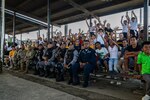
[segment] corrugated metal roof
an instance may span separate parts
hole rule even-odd
[[[143,5],[144,0],[50,0],[51,2],[51,20],[52,24],[57,25],[61,25],[65,24],[82,20],[89,17],[89,14],[84,12],[88,11],[95,14],[95,15],[102,16],[119,12],[125,11],[136,8],[142,7]],[[8,9],[26,15],[30,17],[32,17],[44,22],[47,22],[47,0],[6,0],[6,9]],[[23,20],[19,18],[16,18],[17,22],[16,23],[16,33],[20,33],[29,31],[40,28],[46,28],[42,26],[28,21]],[[7,14],[6,15],[6,33],[12,33],[12,19],[13,17]],[[75,3],[78,5],[73,5],[68,2],[70,1]],[[79,7],[82,6],[81,8]]]

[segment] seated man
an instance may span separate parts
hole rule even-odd
[[[130,39],[130,45],[126,48],[125,53],[124,60],[125,58],[125,68],[128,73],[129,69],[132,71],[137,71],[137,67],[136,69],[137,65],[136,63],[137,59],[137,56],[139,52],[140,50],[141,52],[141,47],[138,45],[136,36],[132,36]]]
[[[42,76],[42,75],[40,75],[40,65],[41,65],[40,63],[44,61],[43,56],[44,55],[44,48],[42,44],[40,44],[38,45],[38,48],[35,48],[36,51],[37,51],[36,57],[37,59],[36,59],[37,60],[37,64],[36,64],[34,75],[39,75]],[[37,50],[36,49],[37,49]]]
[[[96,42],[95,44],[96,48],[96,50],[95,50],[97,54],[98,58],[98,62],[97,63],[100,68],[99,67],[100,71],[104,71],[103,70],[102,66],[103,67],[105,68],[105,72],[108,72],[108,64],[109,58],[108,57],[109,53],[108,55],[108,51],[105,47],[101,47],[101,46],[100,42]]]
[[[63,67],[65,52],[66,54],[66,47],[65,49],[66,45],[65,43],[62,43],[60,46],[59,50],[57,51],[56,58],[56,62],[57,64],[55,69],[56,79],[57,83],[59,81],[64,81],[64,65]]]
[[[48,47],[46,51],[45,52],[43,57],[45,58],[44,61],[43,61],[39,63],[40,71],[40,76],[44,76],[47,77],[51,75],[49,74],[53,75],[50,77],[55,77],[55,71],[54,73],[55,69],[54,70],[55,66],[55,60],[54,62],[55,58],[55,55],[57,51],[56,49],[58,48],[55,48],[54,43],[53,44],[52,42],[48,44]]]
[[[24,73],[28,73],[28,70],[30,66],[33,62],[36,52],[34,50],[31,46],[32,45],[29,45],[28,44],[26,53],[25,58],[24,62],[25,60],[25,66],[26,64]],[[21,69],[24,70],[24,68]],[[22,67],[24,67],[23,65]]]
[[[25,49],[24,45],[22,44],[20,49],[17,54],[18,61],[19,65],[18,67],[20,68],[17,68],[21,70],[19,71],[23,71],[23,67],[25,63],[26,50]]]
[[[69,47],[65,54],[64,61],[64,68],[68,69],[69,70],[69,74],[70,78],[68,82],[68,84],[71,84],[76,85],[80,84],[78,73],[80,66],[79,68],[78,56],[78,52],[75,48],[74,50],[74,46],[72,42],[71,41],[68,45]]]
[[[122,42],[123,47],[121,49],[121,53],[119,57],[119,64],[118,68],[121,73],[125,72],[124,62],[124,58],[126,47],[127,49],[128,44],[126,39],[125,38]]]
[[[96,55],[95,50],[91,49],[89,45],[89,41],[87,40],[85,40],[84,43],[84,49],[81,50],[79,56],[79,58],[80,68],[83,69],[83,76],[84,80],[83,87],[87,87],[88,86],[89,76],[92,71],[93,73],[94,68],[95,70],[96,62]]]

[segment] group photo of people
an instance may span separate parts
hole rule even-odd
[[[115,79],[121,79],[125,81],[131,78],[135,78],[139,80],[143,80],[146,84],[146,94],[143,98],[150,98],[150,41],[145,41],[144,37],[144,33],[143,26],[138,24],[138,19],[136,14],[132,10],[131,12],[133,16],[130,18],[128,12],[121,16],[119,20],[122,26],[121,29],[122,29],[120,33],[117,33],[119,27],[112,28],[110,23],[106,20],[102,21],[100,17],[92,16],[94,21],[89,22],[88,19],[85,19],[88,29],[86,33],[82,31],[82,27],[74,33],[72,33],[72,29],[69,30],[66,36],[63,36],[61,32],[58,32],[57,35],[52,37],[48,42],[46,38],[39,36],[37,40],[31,41],[21,42],[21,45],[18,46],[17,44],[10,45],[11,49],[9,51],[7,50],[8,46],[5,46],[5,57],[4,61],[5,67],[13,71],[18,71],[25,74],[30,72],[32,69],[33,74],[42,77],[51,78],[55,78],[56,82],[65,81],[69,85],[81,85],[85,88],[89,86],[90,77],[91,73],[98,74],[103,74],[107,78],[114,80],[110,80],[110,84],[114,84],[121,85],[121,81]],[[80,74],[82,74],[83,83],[81,82],[81,78]]]

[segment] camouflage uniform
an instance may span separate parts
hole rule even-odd
[[[36,54],[36,51],[32,49],[30,51],[29,49],[26,53],[25,60],[26,67],[25,72],[27,72],[29,67],[33,62]]]
[[[25,60],[26,52],[28,52],[24,49],[20,49],[17,54],[17,55],[19,66],[21,70],[22,72],[25,64]]]

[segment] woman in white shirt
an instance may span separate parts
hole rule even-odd
[[[111,75],[115,75],[114,74],[118,73],[117,65],[118,63],[118,48],[113,41],[114,40],[110,40],[109,43],[111,45],[108,46],[109,56],[110,54],[109,61],[109,71]]]

